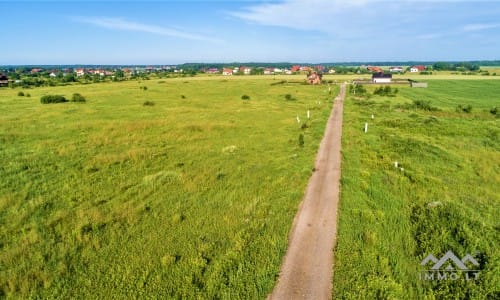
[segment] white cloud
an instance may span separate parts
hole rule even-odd
[[[469,24],[464,26],[463,29],[464,31],[469,32],[486,30],[495,28],[500,27],[500,23],[479,23],[475,24]]]
[[[75,21],[89,24],[104,28],[118,30],[142,32],[160,35],[165,36],[197,41],[220,42],[220,40],[204,36],[183,31],[176,29],[164,27],[153,25],[144,24],[136,22],[126,20],[119,18],[97,17],[73,17],[72,19]]]
[[[266,3],[248,7],[241,11],[233,12],[229,14],[241,19],[263,25],[279,26],[304,30],[316,30],[319,24],[329,23],[327,18],[330,17],[345,6],[360,5],[366,0],[350,1],[329,0],[331,1],[317,0],[302,1],[298,0],[290,0],[280,3]]]

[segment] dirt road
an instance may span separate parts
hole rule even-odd
[[[328,121],[326,131],[320,146],[315,165],[316,170],[310,179],[305,196],[295,217],[289,239],[288,249],[282,264],[279,279],[272,293],[267,299],[331,299],[332,293],[333,259],[333,249],[336,241],[337,223],[337,209],[339,197],[339,190],[341,155],[341,141],[343,106],[343,102],[345,95],[345,84],[342,84],[339,95],[335,99],[333,110]]]

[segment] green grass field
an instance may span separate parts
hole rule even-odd
[[[337,88],[329,96],[326,86],[312,86],[280,80],[301,81],[295,76],[236,76],[232,78],[200,77],[52,87],[23,90],[32,97],[18,97],[19,89],[0,88],[0,298],[137,298],[264,299],[275,284],[293,218],[305,189]],[[428,89],[413,89],[398,84],[397,97],[347,97],[344,109],[342,184],[333,296],[342,299],[494,299],[499,296],[500,255],[499,251],[500,175],[500,120],[489,111],[500,104],[500,80],[477,80],[463,76],[441,75],[440,80],[428,79]],[[481,262],[479,281],[432,282],[419,280],[420,262],[428,253],[441,257],[449,249],[461,257],[470,252]],[[57,93],[68,98],[75,92],[87,97],[87,103],[40,104],[40,96]],[[331,75],[324,79],[340,82],[356,77]],[[413,106],[416,100],[430,101],[427,110]],[[301,128],[309,109],[313,118]],[[304,146],[299,146],[299,134],[304,136]],[[362,131],[365,122],[369,123],[367,134]],[[469,104],[473,109],[468,113],[462,110]],[[404,170],[393,167],[396,160]]]
[[[345,101],[343,130],[341,195],[334,285],[334,296],[340,299],[497,299],[500,295],[500,240],[498,219],[500,212],[500,119],[490,112],[491,108],[500,106],[500,80],[428,80],[429,88],[419,89],[398,86],[396,97],[355,97],[351,94]],[[469,253],[480,262],[479,280],[467,281],[462,279],[447,281],[419,280],[419,273],[426,269],[419,264],[429,253],[440,259],[449,249],[461,258]],[[430,101],[429,109],[414,107],[413,101]],[[472,106],[471,112],[457,111],[457,105]],[[367,133],[363,132],[364,122],[369,124]],[[369,93],[373,92],[375,86],[367,87]],[[399,168],[394,165],[397,160]]]
[[[18,89],[0,89],[0,283],[0,298],[62,298],[66,299],[152,298],[263,299],[273,288],[286,247],[289,229],[313,168],[314,160],[337,89],[328,95],[326,86],[310,86],[297,83],[279,84],[279,80],[226,79],[220,77],[77,85],[23,90],[32,97],[17,97]],[[40,104],[40,96],[48,94],[59,94],[68,97],[78,92],[88,99],[86,103]],[[303,129],[307,110],[311,110],[311,118]],[[298,144],[300,133],[304,135],[304,146]],[[242,100],[242,95],[248,95],[250,100]],[[296,120],[297,114],[302,120],[300,125]]]

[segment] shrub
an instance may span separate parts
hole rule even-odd
[[[242,95],[241,98],[243,100],[250,100],[250,96],[249,96],[245,94],[246,95]]]
[[[456,111],[458,112],[462,112],[469,113],[472,111],[472,107],[470,104],[466,106],[459,105],[456,107]]]
[[[31,97],[30,93],[28,93],[27,92],[26,97]]]
[[[304,136],[301,132],[301,134],[299,134],[298,141],[299,146],[302,147],[304,146]]]
[[[20,91],[19,91],[17,95],[20,96],[25,96],[24,92]]]
[[[42,96],[40,100],[42,104],[57,103],[59,103],[68,102],[68,101],[64,96],[60,95],[44,95],[46,96]]]
[[[420,100],[413,100],[413,102],[416,108],[424,110],[430,110],[431,106],[430,105],[430,101]]]
[[[86,102],[85,96],[84,98],[81,94],[77,93],[74,93],[72,96],[72,97],[71,101],[74,102]]]
[[[490,109],[490,113],[494,115],[497,115],[498,111],[498,108],[496,107],[494,107]]]
[[[291,94],[286,94],[285,97],[286,100],[288,101],[295,100]]]
[[[181,95],[181,99],[186,99],[186,96],[185,95]]]
[[[359,84],[352,84],[354,85],[350,85],[350,93],[361,95],[362,95],[366,93],[366,90],[363,85]]]
[[[145,101],[143,104],[143,106],[153,106],[156,104],[152,101]]]

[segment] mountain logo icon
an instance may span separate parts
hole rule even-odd
[[[465,255],[462,259],[459,259],[453,252],[449,250],[438,260],[434,255],[430,254],[422,260],[421,265],[424,266],[430,262],[434,263],[430,269],[431,270],[441,270],[443,269],[449,271],[453,271],[457,270],[461,271],[465,271],[469,270],[466,264],[468,263],[475,266],[479,266],[479,264],[474,257],[469,254]]]

